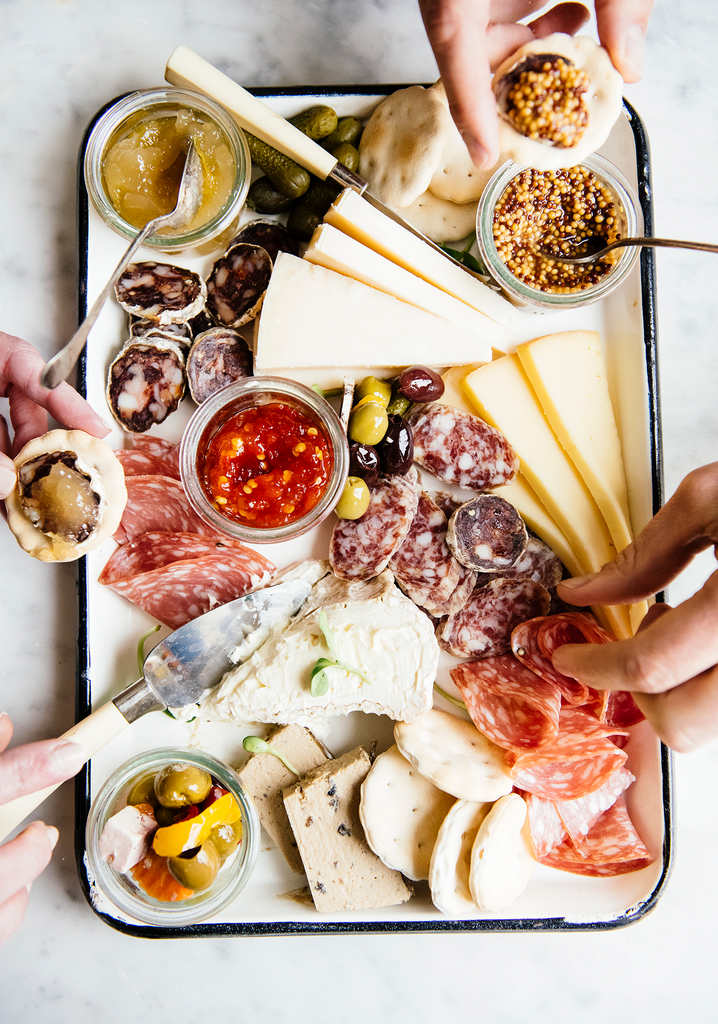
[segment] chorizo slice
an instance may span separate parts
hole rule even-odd
[[[151,261],[128,264],[115,286],[115,294],[118,302],[129,314],[163,324],[188,321],[195,316],[204,308],[207,294],[206,284],[200,275],[185,268]]]
[[[184,394],[186,385],[184,356],[179,346],[169,339],[154,338],[129,343],[109,367],[106,398],[113,416],[122,427],[129,432],[140,433],[165,420],[169,414],[176,410]]]
[[[230,328],[214,327],[201,334],[195,339],[187,359],[187,377],[189,389],[193,399],[199,405],[217,391],[228,384],[252,375],[252,355],[246,341],[238,332]]]
[[[468,568],[481,572],[505,576],[504,571],[512,568],[526,551],[528,543],[528,533],[524,522],[516,508],[503,498],[490,494],[482,494],[459,506],[449,519],[446,541],[456,559]]]
[[[260,309],[272,273],[273,263],[267,251],[261,246],[240,242],[231,247],[224,255],[215,261],[207,279],[207,308],[217,325],[236,328],[256,317]]]

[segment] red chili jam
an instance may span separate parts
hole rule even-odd
[[[321,498],[333,470],[333,454],[330,441],[324,430],[302,412],[286,404],[274,402],[245,410],[230,418],[211,439],[199,469],[200,480],[207,496],[221,514],[240,523],[259,528],[275,528],[296,522],[312,510]]]

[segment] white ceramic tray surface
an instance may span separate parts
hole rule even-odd
[[[292,871],[264,833],[257,868],[243,894],[217,917],[202,925],[176,931],[180,935],[393,930],[603,929],[635,921],[656,904],[670,868],[670,759],[645,722],[635,728],[628,745],[628,766],[638,778],[626,795],[633,822],[655,859],[651,866],[635,873],[607,879],[584,878],[539,866],[522,897],[503,913],[449,921],[431,904],[427,883],[415,883],[416,895],[405,904],[376,911],[323,915],[291,895],[307,882]],[[574,311],[527,315],[521,341],[559,330],[596,329],[601,333],[608,365],[609,381],[624,449],[634,531],[642,528],[660,501],[660,444],[658,434],[652,293],[652,254],[646,253],[622,287],[602,302]],[[89,555],[80,570],[81,635],[78,704],[80,714],[109,700],[137,677],[136,652],[137,639],[156,624],[149,616],[96,581],[115,544],[111,540]],[[77,856],[81,880],[93,908],[112,926],[140,936],[168,934],[137,924],[104,900],[88,879],[84,851],[84,822],[92,795],[115,768],[138,752],[158,746],[196,744],[236,765],[244,759],[241,728],[218,724],[195,727],[176,722],[160,712],[143,718],[93,758],[91,771],[78,781]],[[87,398],[109,422],[104,392],[108,366],[126,337],[126,315],[115,302],[108,302],[92,332],[85,364]],[[80,248],[86,247],[86,299],[89,306],[100,291],[127,244],[90,209],[80,180]],[[317,102],[327,102],[341,115],[367,116],[391,86],[365,92],[342,89],[256,91],[278,114],[290,116]],[[628,107],[601,152],[620,167],[631,183],[648,197],[647,154],[641,121]],[[336,756],[357,746],[377,741],[380,752],[393,743],[391,720],[357,713],[331,719],[314,730]],[[261,548],[280,569],[301,557],[326,557],[333,516],[319,529],[295,541]],[[150,432],[178,443],[194,406],[188,397],[166,423]],[[438,683],[453,692],[448,670],[455,659],[442,655]],[[115,448],[130,446],[131,440],[116,425],[108,442]],[[211,266],[210,258],[173,260],[203,273]],[[157,254],[143,249],[138,258],[154,258]],[[439,696],[435,705],[452,710]],[[257,216],[246,210],[243,221]]]

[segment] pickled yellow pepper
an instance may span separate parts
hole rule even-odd
[[[158,829],[155,834],[153,842],[153,849],[159,856],[174,857],[203,843],[208,837],[212,829],[218,826],[235,822],[241,818],[240,809],[232,793],[226,793],[213,802],[208,808],[192,818]]]

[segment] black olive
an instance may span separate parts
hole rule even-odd
[[[369,485],[376,483],[379,471],[380,462],[377,450],[371,445],[355,442],[350,444],[349,449],[350,458],[349,475],[362,478]]]
[[[378,449],[382,473],[389,475],[406,474],[411,467],[414,453],[413,436],[410,426],[400,415],[389,415],[389,425],[385,436]]]
[[[431,402],[436,401],[442,397],[445,389],[444,383],[440,375],[435,371],[425,366],[419,365],[414,365],[403,370],[398,379],[396,393],[400,396],[412,402]]]

